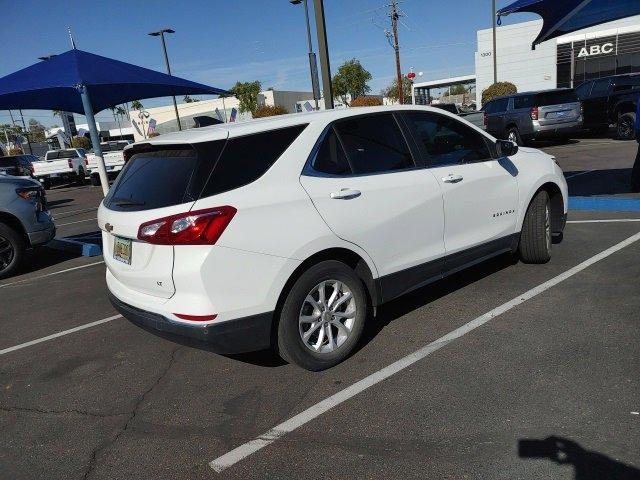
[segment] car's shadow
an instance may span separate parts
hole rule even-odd
[[[12,279],[18,276],[39,271],[46,268],[51,267],[78,257],[79,255],[69,252],[52,249],[45,246],[41,246],[32,250],[28,250],[25,254],[24,260],[13,276],[3,279],[2,282],[10,283]]]
[[[565,172],[569,188],[569,192],[570,196],[589,196],[612,195],[620,195],[632,193],[631,184],[632,168],[623,168],[619,169],[610,169],[590,171],[569,171]]]

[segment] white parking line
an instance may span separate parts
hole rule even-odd
[[[77,270],[82,269],[101,264],[104,264],[104,261],[101,261],[88,264],[70,268],[38,276],[9,283],[0,284],[0,288],[6,287],[10,286],[25,283],[34,280],[40,279],[57,275]]]
[[[636,222],[640,222],[640,218],[638,219],[603,219],[589,220],[585,220],[567,221],[568,224],[578,224],[601,223],[615,223]]]
[[[44,342],[60,337],[96,326],[110,322],[117,319],[122,318],[122,315],[116,315],[111,317],[110,317],[66,330],[44,337],[20,344],[15,346],[0,350],[0,355],[4,355],[11,352]]]
[[[640,232],[602,252],[544,283],[490,311],[418,350],[314,405],[306,410],[278,425],[256,438],[234,449],[210,462],[210,467],[217,472],[221,472],[300,427],[338,405],[352,398],[370,387],[379,383],[419,361],[455,340],[460,338],[502,314],[555,286],[589,267],[599,261],[640,240]]]
[[[88,212],[95,211],[98,209],[96,208],[90,208],[88,209],[83,209],[67,211],[55,212],[54,216],[59,215],[63,215]]]
[[[97,220],[97,217],[93,217],[88,219],[71,222],[59,224],[56,224],[57,227],[81,223],[90,221]]]
[[[580,176],[590,173],[591,173],[595,170],[590,170],[592,171],[586,171],[578,173],[571,175],[570,175],[564,178],[567,180]]]

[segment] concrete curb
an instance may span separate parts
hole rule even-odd
[[[98,240],[98,244],[92,237],[78,238],[73,239],[67,238],[55,238],[45,245],[50,248],[67,252],[82,256],[92,257],[102,255],[101,240]]]
[[[592,211],[625,212],[640,212],[640,198],[628,198],[606,197],[582,197],[577,196],[569,198],[569,210]]]

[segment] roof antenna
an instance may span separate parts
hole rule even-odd
[[[71,27],[68,27],[68,32],[72,48],[72,49],[76,49],[76,47],[74,39],[72,34]]]

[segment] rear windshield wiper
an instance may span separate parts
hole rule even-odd
[[[113,204],[119,207],[136,206],[144,206],[146,202],[139,202],[127,199],[121,198],[117,198],[112,200]]]

